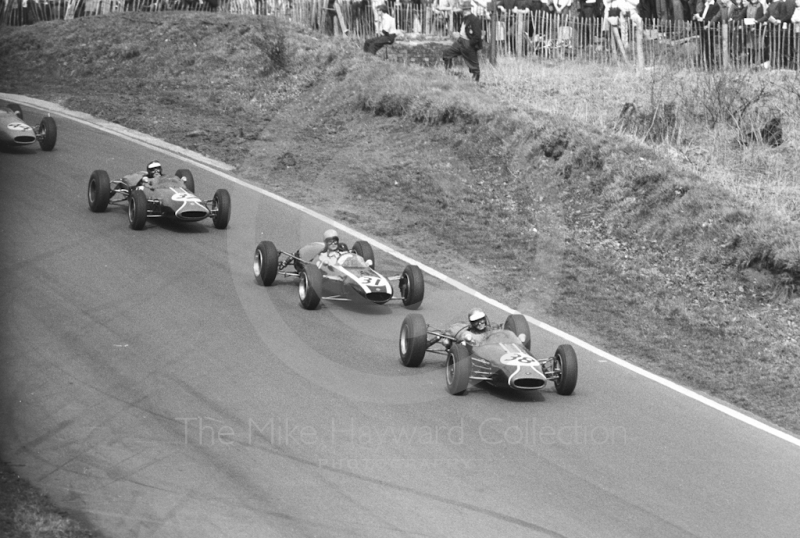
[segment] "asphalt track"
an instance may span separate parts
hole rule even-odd
[[[742,414],[643,373],[596,349],[576,346],[581,372],[575,395],[563,398],[552,390],[522,395],[482,385],[460,398],[445,392],[443,360],[429,355],[419,370],[404,369],[397,357],[397,335],[406,310],[399,304],[381,307],[327,302],[313,313],[300,309],[294,284],[280,279],[271,289],[256,286],[252,273],[252,253],[259,239],[269,239],[287,250],[318,238],[330,223],[231,180],[223,165],[151,147],[54,112],[60,133],[56,149],[49,154],[34,148],[0,152],[0,312],[0,455],[62,506],[82,511],[110,537],[432,536],[627,537],[797,537],[800,526],[800,447],[797,439]],[[230,190],[234,208],[228,230],[215,230],[209,221],[186,225],[152,222],[141,232],[130,231],[123,208],[96,215],[88,210],[85,192],[91,170],[103,168],[113,177],[139,169],[156,156],[168,170],[191,168],[200,197],[209,198],[218,187]],[[496,322],[506,317],[501,305],[486,302],[428,273],[422,313],[430,324],[444,326],[481,303]],[[534,355],[549,356],[569,336],[533,327]],[[378,270],[398,274],[406,262],[376,248]],[[36,121],[42,112],[25,105],[26,119]]]

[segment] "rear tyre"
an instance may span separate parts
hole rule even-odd
[[[278,262],[279,254],[277,249],[271,241],[261,241],[258,245],[254,255],[254,262],[253,269],[257,283],[262,286],[270,286],[275,280],[278,270]]]
[[[110,180],[106,170],[95,170],[91,175],[87,191],[87,195],[89,207],[92,212],[104,212],[109,204],[110,196]]]
[[[312,310],[316,309],[320,302],[322,293],[323,281],[323,276],[321,270],[316,266],[311,264],[307,264],[300,276],[300,283],[298,288],[301,306],[307,310]]]
[[[180,169],[176,171],[176,176],[182,179],[184,184],[184,188],[190,192],[195,194],[195,184],[192,172],[187,169]]]
[[[215,228],[220,229],[225,229],[228,225],[230,219],[231,209],[231,202],[229,192],[225,189],[220,189],[216,191],[213,199],[212,214],[212,218]]]
[[[504,325],[504,329],[509,330],[518,336],[523,343],[527,351],[530,351],[531,345],[530,329],[527,321],[523,315],[519,314],[512,314],[507,317]]]
[[[407,315],[402,323],[399,341],[399,348],[401,361],[404,366],[409,367],[419,367],[423,359],[427,349],[427,327],[424,318],[421,314],[412,313]]]
[[[422,302],[424,295],[424,279],[423,274],[419,267],[414,265],[409,265],[404,268],[399,285],[404,306],[410,309],[418,309]]]
[[[7,105],[8,109],[12,110],[19,119],[24,121],[24,116],[21,108],[19,104],[13,103],[12,103]]]
[[[577,358],[574,350],[571,345],[565,344],[561,344],[557,349],[554,359],[554,367],[560,369],[560,375],[555,381],[556,392],[561,395],[568,395],[572,394],[577,384],[578,372],[578,367]]]
[[[453,344],[450,348],[447,356],[446,367],[446,384],[448,392],[453,395],[460,395],[464,393],[468,386],[471,373],[471,360],[470,355],[466,348],[461,344]]]
[[[128,216],[130,228],[134,230],[142,230],[145,225],[147,214],[147,199],[145,193],[141,190],[135,189],[131,191],[129,198]]]
[[[55,120],[51,116],[46,116],[41,121],[39,129],[39,134],[44,136],[39,139],[40,148],[44,151],[50,151],[55,147],[57,138],[57,129]]]
[[[371,267],[375,270],[375,259],[372,247],[368,242],[364,241],[356,241],[353,246],[354,252],[363,258],[367,262],[371,262]]]

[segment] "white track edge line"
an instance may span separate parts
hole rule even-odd
[[[220,162],[193,151],[170,144],[155,138],[107,121],[95,118],[90,115],[65,109],[59,105],[32,98],[10,94],[0,93],[0,99],[16,101],[47,111],[57,111],[75,121],[148,147],[200,162],[202,168],[218,175],[236,184],[264,195],[325,223],[336,227],[361,240],[369,240],[370,244],[387,253],[407,263],[417,265],[420,269],[457,289],[508,313],[519,313],[519,312],[413,259],[382,243],[335,220],[264,189],[243,181],[226,173],[236,168],[224,163]],[[757,419],[626,361],[530,316],[525,315],[528,322],[543,330],[570,342],[613,363],[748,425],[796,446],[800,447],[800,439],[789,433],[767,424]]]

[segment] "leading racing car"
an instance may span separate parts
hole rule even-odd
[[[174,176],[159,176],[148,180],[144,178],[135,184],[129,179],[140,174],[132,174],[119,179],[111,180],[106,170],[96,170],[91,174],[88,186],[87,195],[90,210],[94,212],[104,212],[109,204],[127,206],[130,227],[135,230],[143,230],[147,218],[163,217],[181,221],[193,222],[211,218],[216,229],[225,229],[229,222],[231,211],[230,195],[226,189],[218,189],[211,200],[203,200],[194,194],[195,185],[193,174],[188,169],[178,169]]]
[[[298,289],[301,306],[309,310],[316,309],[322,299],[337,300],[365,299],[377,304],[383,304],[400,299],[407,308],[416,309],[421,305],[424,295],[424,280],[422,271],[415,265],[407,265],[400,275],[386,278],[375,270],[375,258],[371,245],[365,241],[355,241],[352,251],[345,246],[336,252],[324,252],[324,243],[312,243],[293,253],[278,250],[272,241],[261,241],[255,251],[253,269],[257,283],[262,286],[271,286],[279,274],[299,281]],[[316,252],[310,259],[302,259],[306,252]],[[398,281],[397,296],[390,281]],[[292,270],[282,270],[278,267],[287,269],[291,266]]]
[[[530,329],[524,316],[517,314],[509,315],[503,326],[494,326],[478,339],[468,331],[450,329],[446,331],[429,328],[423,316],[417,313],[406,315],[401,327],[399,342],[400,359],[403,365],[409,367],[419,367],[427,352],[446,355],[446,386],[449,393],[455,395],[463,394],[471,383],[487,382],[492,385],[522,391],[540,390],[545,387],[548,381],[552,381],[559,395],[572,395],[577,383],[578,364],[575,352],[571,345],[565,344],[558,346],[554,355],[546,359],[538,359],[530,353]]]
[[[42,118],[38,126],[33,127],[25,122],[22,110],[18,104],[10,103],[0,107],[0,145],[9,147],[24,146],[38,142],[42,151],[50,151],[55,148],[57,137],[57,129],[55,120],[49,115]]]

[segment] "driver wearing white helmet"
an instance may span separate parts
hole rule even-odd
[[[474,308],[467,315],[468,323],[459,322],[452,325],[445,331],[445,334],[453,338],[458,342],[472,345],[476,345],[484,340],[492,328],[485,312],[479,308]],[[446,339],[446,345],[448,348],[451,341]]]
[[[338,257],[342,252],[349,252],[347,245],[339,241],[338,232],[334,229],[328,229],[323,234],[323,243],[316,242],[306,245],[294,253],[294,257],[303,260],[311,260],[318,256],[321,258],[325,257],[329,259]],[[291,257],[288,257],[279,263],[279,270],[285,269],[288,265],[293,264],[295,260]],[[295,268],[299,265],[295,263]]]
[[[137,172],[124,176],[123,181],[131,188],[135,188],[144,184],[153,184],[163,175],[161,163],[154,160],[148,164],[145,171]]]

